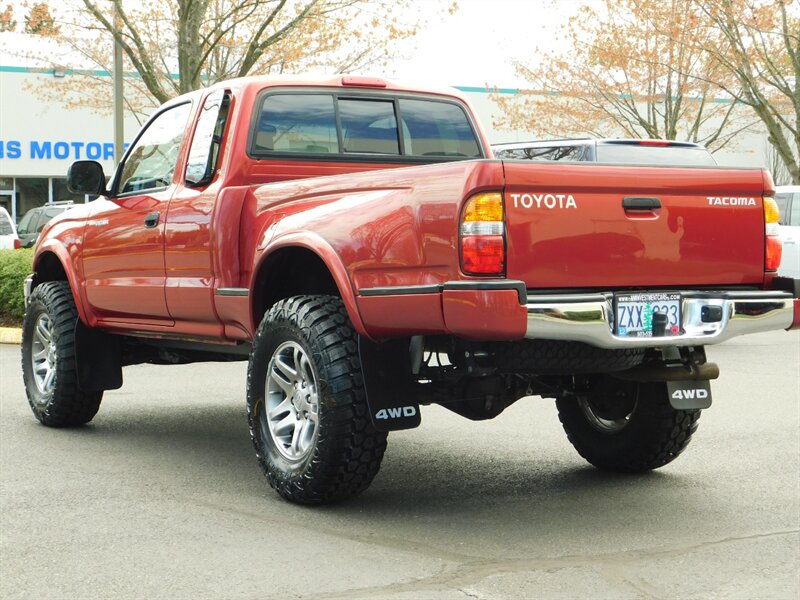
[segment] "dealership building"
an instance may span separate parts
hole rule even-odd
[[[29,209],[45,204],[68,200],[83,202],[90,200],[87,196],[71,194],[66,187],[66,172],[73,160],[90,159],[101,162],[107,175],[113,172],[114,167],[113,120],[109,109],[101,113],[87,107],[67,107],[66,98],[71,87],[66,84],[74,77],[81,77],[64,68],[54,68],[50,65],[24,66],[7,51],[19,34],[0,32],[0,203],[18,222]],[[499,110],[485,87],[459,87],[469,98],[492,143],[527,140],[535,137],[524,131],[505,131],[493,129],[492,123],[499,115]],[[720,164],[735,166],[766,166],[766,140],[763,134],[752,133],[742,137],[731,150],[716,152],[715,157]],[[125,118],[125,142],[131,142],[141,124],[132,114]],[[514,89],[500,89],[501,94],[516,94]],[[59,86],[65,91],[59,95]]]

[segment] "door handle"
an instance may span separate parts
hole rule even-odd
[[[622,201],[622,206],[624,210],[653,210],[661,208],[661,203],[659,198],[655,197],[624,197]]]
[[[153,228],[157,226],[159,222],[160,216],[160,212],[151,212],[146,215],[144,223],[146,228]]]

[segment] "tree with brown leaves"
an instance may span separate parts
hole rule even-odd
[[[94,66],[94,70],[84,70],[80,83],[69,87],[69,82],[47,83],[40,93],[73,103],[107,109],[110,93],[97,89],[111,84],[102,72],[110,72],[113,40],[121,45],[126,63],[126,72],[134,71],[135,77],[126,77],[126,101],[130,110],[144,111],[175,96],[226,79],[253,74],[281,74],[323,69],[328,72],[352,72],[387,63],[397,43],[416,34],[421,21],[413,15],[412,0],[147,0],[129,1],[67,0],[58,6],[62,31],[58,41],[80,54],[81,60]]]
[[[752,109],[767,130],[769,142],[786,167],[794,184],[800,184],[800,84],[800,0],[693,0],[694,8],[698,18],[709,22],[712,35],[696,40],[694,46],[703,50],[717,67],[703,81],[718,86],[737,102]]]
[[[691,11],[694,0],[605,0],[601,5],[584,5],[564,28],[569,49],[561,53],[545,53],[536,65],[517,64],[517,70],[531,85],[531,89],[521,91],[520,98],[495,96],[506,114],[496,125],[506,128],[530,130],[544,137],[564,137],[589,134],[599,137],[665,138],[702,143],[712,150],[723,148],[756,122],[754,118],[741,116],[742,111],[731,99],[720,97],[719,88],[711,81],[726,80],[718,65],[692,41],[706,33],[706,27]]]
[[[4,11],[0,12],[0,32],[15,31],[17,23],[14,19],[13,5],[8,4]]]
[[[45,2],[37,2],[32,5],[28,14],[26,17],[24,31],[31,34],[46,36],[55,36],[60,32],[60,28],[56,23],[50,12],[49,5]]]

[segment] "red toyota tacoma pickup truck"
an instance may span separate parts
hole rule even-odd
[[[635,472],[658,468],[672,461],[688,445],[719,369],[705,358],[704,347],[739,335],[800,326],[799,281],[775,277],[781,254],[772,180],[764,170],[497,161],[466,100],[455,91],[402,86],[377,79],[346,77],[323,81],[237,79],[174,99],[156,112],[131,144],[108,186],[100,164],[81,160],[69,169],[72,190],[101,197],[54,218],[37,243],[32,274],[26,282],[27,310],[23,325],[22,366],[29,403],[39,422],[54,427],[83,425],[96,415],[104,391],[122,386],[122,367],[136,363],[174,364],[201,361],[248,360],[247,401],[250,431],[259,463],[270,484],[286,499],[302,503],[332,502],[367,489],[380,467],[388,431],[419,426],[421,404],[437,403],[471,420],[493,419],[518,399],[533,395],[554,399],[568,437],[582,457],[601,469]]]

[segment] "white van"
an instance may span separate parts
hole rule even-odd
[[[800,278],[800,186],[777,186],[775,199],[780,211],[779,233],[783,246],[783,251],[781,263],[778,271],[778,275],[795,278]]]
[[[20,243],[14,223],[10,215],[4,208],[0,207],[0,250],[5,249],[16,249],[20,248]]]

